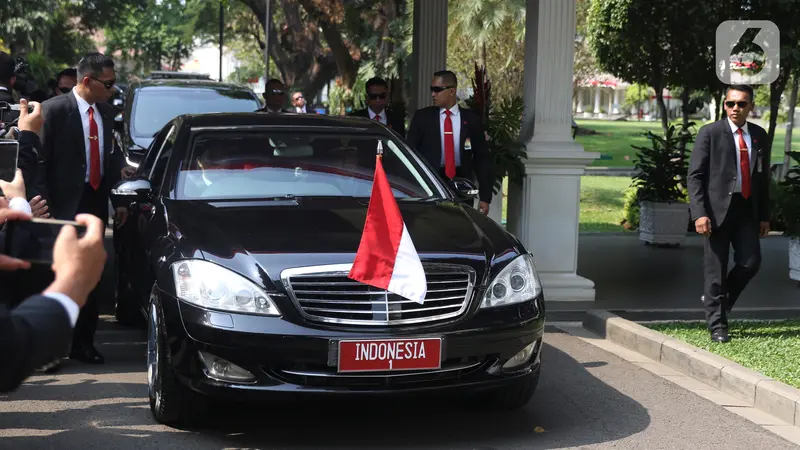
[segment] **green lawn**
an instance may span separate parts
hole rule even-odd
[[[711,342],[704,323],[685,323],[647,324],[648,327],[734,361],[746,367],[782,382],[800,388],[800,365],[796,362],[800,361],[800,320],[777,322],[730,322],[729,331],[732,339],[730,343],[724,344]]]
[[[627,177],[593,176],[583,176],[581,180],[580,211],[579,232],[620,232],[624,230],[620,223],[622,219],[623,203],[623,193],[630,186],[631,178]]]
[[[576,141],[584,146],[586,151],[601,153],[601,159],[595,160],[592,165],[604,167],[626,167],[633,166],[637,151],[631,145],[648,146],[649,142],[642,134],[648,130],[660,133],[660,122],[616,121],[594,120],[582,120],[576,119],[576,123],[582,128],[591,129],[601,133],[596,135],[576,135]],[[778,126],[772,148],[771,162],[774,163],[783,161],[783,150],[785,135],[785,128]],[[793,132],[792,149],[800,152],[800,131]],[[698,121],[696,125],[697,130],[702,125]]]

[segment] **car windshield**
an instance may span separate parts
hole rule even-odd
[[[445,194],[418,162],[398,141],[384,135],[368,135],[317,133],[304,131],[203,131],[193,139],[189,158],[180,167],[177,180],[176,198],[186,200],[274,198],[279,197],[370,197],[376,162],[376,150],[380,141],[384,151],[382,163],[391,187],[396,198],[410,200],[441,198]]]
[[[131,125],[134,135],[140,137],[151,137],[161,129],[168,122],[179,115],[228,112],[252,112],[261,107],[257,99],[252,93],[245,90],[221,90],[209,88],[173,88],[153,87],[142,89],[136,93],[132,113]]]

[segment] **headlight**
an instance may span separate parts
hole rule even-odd
[[[525,253],[514,260],[498,274],[489,286],[484,296],[481,306],[483,308],[502,306],[531,300],[542,292],[541,284],[535,269],[532,256]]]
[[[192,304],[205,308],[235,312],[274,316],[280,315],[279,311],[267,294],[257,286],[246,278],[224,267],[202,260],[186,260],[173,263],[172,268],[176,292],[178,298]]]

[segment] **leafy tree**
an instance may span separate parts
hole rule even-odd
[[[106,28],[106,32],[108,52],[119,52],[124,63],[133,63],[136,71],[161,70],[165,66],[173,71],[179,69],[183,60],[189,56],[195,45],[195,28],[196,18],[204,6],[204,0],[147,0],[143,5],[136,3],[126,6],[122,12],[120,20],[113,26]]]

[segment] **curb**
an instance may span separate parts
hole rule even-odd
[[[592,310],[587,312],[583,322],[584,327],[615,343],[665,365],[686,375],[711,386],[787,423],[800,427],[800,390],[751,370],[727,359],[622,318],[605,310]]]

